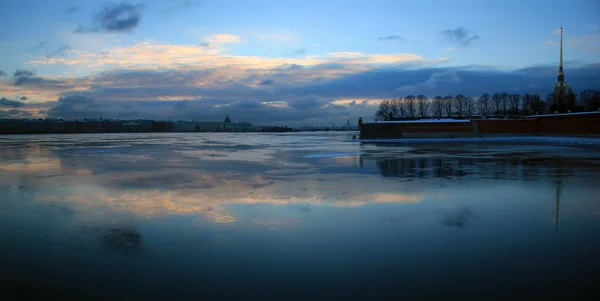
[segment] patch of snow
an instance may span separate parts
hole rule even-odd
[[[532,118],[543,117],[562,116],[583,115],[587,115],[600,114],[600,111],[588,111],[590,112],[586,112],[568,113],[548,114],[539,115],[535,115],[525,116],[525,118]]]

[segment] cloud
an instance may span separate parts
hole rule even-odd
[[[12,100],[6,99],[5,97],[1,97],[3,98],[0,98],[0,107],[4,107],[15,108],[23,107],[25,105],[23,102]]]
[[[1,70],[0,71],[0,77],[4,77],[7,76],[7,73]]]
[[[47,58],[52,58],[58,56],[60,56],[66,52],[72,49],[68,44],[63,44],[62,46],[61,44],[58,48],[51,52],[46,55]]]
[[[228,34],[215,34],[206,38],[206,41],[210,43],[217,44],[238,43],[242,40],[239,36]]]
[[[296,57],[302,57],[306,56],[307,50],[308,49],[302,48],[300,49],[298,49],[293,52],[293,55]]]
[[[43,41],[39,43],[34,47],[33,47],[31,51],[33,52],[37,52],[38,51],[48,43],[48,41]]]
[[[378,37],[377,40],[380,41],[395,41],[406,42],[406,41],[403,37],[395,35],[388,35],[390,36]]]
[[[71,6],[73,7],[68,7],[70,8],[65,9],[65,13],[70,14],[74,13],[80,10],[80,7],[78,6]]]
[[[399,88],[398,87],[398,91],[407,92],[426,89],[432,89],[436,88],[441,84],[459,84],[461,81],[456,71],[454,70],[447,70],[449,71],[437,72],[433,72],[430,77],[426,80],[422,82],[415,85],[405,85]]]
[[[207,47],[199,47],[195,45],[174,45],[147,41],[128,46],[112,49],[102,54],[79,50],[71,50],[69,58],[53,58],[41,57],[27,62],[32,65],[53,65],[58,64],[76,67],[82,67],[100,70],[123,69],[192,69],[233,68],[228,76],[235,77],[243,70],[254,69],[271,69],[286,65],[313,66],[341,63],[349,68],[338,68],[326,76],[332,76],[336,73],[343,73],[354,72],[358,69],[366,69],[369,64],[424,64],[431,63],[416,55],[407,53],[385,54],[366,54],[358,52],[337,52],[307,56],[300,58],[264,57],[232,55],[228,53],[221,44],[212,44]],[[208,40],[221,43],[237,41],[236,36],[220,34],[211,36]]]
[[[25,96],[22,96],[18,99],[21,101],[25,101],[29,99]]]
[[[201,120],[222,120],[226,114],[239,121],[245,121],[263,124],[299,123],[308,118],[322,117],[326,116],[327,112],[307,111],[285,106],[275,106],[252,100],[228,100],[212,99],[188,101],[146,101],[142,102],[130,101],[99,101],[82,95],[76,95],[61,98],[48,112],[48,117],[71,119],[94,118],[98,117],[127,119],[136,118],[148,118],[162,120],[168,119]],[[228,105],[216,105],[220,103],[225,103]]]
[[[291,65],[264,70],[260,69],[237,70],[238,74],[231,80],[226,78],[232,70],[148,70],[106,72],[77,80],[43,79],[44,85],[27,82],[13,93],[28,94],[27,109],[46,110],[49,117],[75,118],[89,118],[96,117],[129,119],[133,118],[201,120],[222,120],[226,114],[239,121],[247,121],[256,124],[280,124],[295,125],[333,123],[338,124],[361,117],[369,119],[373,115],[381,99],[404,96],[408,94],[423,94],[430,97],[437,95],[460,94],[476,97],[484,93],[504,92],[511,93],[537,93],[544,95],[552,91],[555,79],[556,66],[538,66],[509,71],[502,71],[474,66],[445,68],[423,66],[419,68],[384,66],[345,74],[332,78],[316,80],[324,74],[345,66],[320,66],[308,67]],[[569,67],[568,73],[575,92],[600,85],[600,64]],[[31,99],[31,95],[50,95],[49,86],[60,91],[61,99],[39,106]],[[276,89],[263,89],[258,83],[271,79],[278,84]],[[0,85],[0,93],[7,95]],[[314,78],[307,82],[306,77]]]
[[[21,77],[23,76],[28,77],[32,77],[36,75],[35,71],[34,70],[18,69],[14,72],[14,77]]]
[[[36,74],[35,70],[18,69],[14,72],[13,76],[15,80],[13,84],[15,86],[21,86],[27,82],[32,82],[41,83],[42,79],[34,76],[36,76]]]
[[[48,118],[90,118],[99,117],[102,112],[98,110],[99,106],[94,106],[95,102],[93,99],[83,96],[69,96],[67,97],[62,97],[58,99],[58,103],[47,112]]]
[[[442,64],[449,61],[445,58],[424,58],[411,53],[371,54],[359,52],[334,52],[298,57],[264,57],[235,55],[227,51],[224,44],[210,43],[203,45],[175,45],[149,41],[115,48],[101,54],[73,48],[67,57],[42,57],[29,61],[27,65],[60,65],[70,68],[91,68],[80,77],[39,77],[34,73],[25,77],[16,85],[8,81],[0,81],[0,94],[12,99],[27,94],[29,105],[42,101],[53,100],[53,107],[37,108],[48,111],[48,115],[77,118],[93,117],[178,119],[221,120],[226,113],[237,115],[236,119],[262,124],[269,123],[297,124],[331,122],[371,116],[381,99],[406,95],[408,91],[429,96],[453,94],[477,95],[498,92],[546,93],[553,88],[556,75],[556,66],[539,66],[511,71],[503,71],[475,66],[443,68]],[[599,80],[598,65],[578,66],[568,65],[569,82],[575,90],[598,86]],[[86,104],[71,102],[68,97],[84,97],[89,100]],[[213,35],[213,42],[231,40]]]
[[[265,86],[272,85],[275,83],[274,80],[270,79],[266,79],[262,81],[261,81],[259,85],[261,86]]]
[[[288,105],[289,106],[293,108],[305,111],[308,110],[312,110],[318,108],[324,104],[323,101],[320,100],[318,96],[314,95],[310,95],[308,96],[295,98],[290,100],[286,101]]]
[[[15,109],[12,109],[8,110],[0,110],[0,118],[20,119],[29,118],[33,117],[33,114],[31,112],[24,110]]]
[[[90,27],[85,27],[80,25],[75,32],[77,33],[100,32],[131,32],[136,28],[137,28],[141,20],[141,5],[135,5],[123,2],[119,4],[106,5],[100,12],[95,15],[92,21],[94,26]]]
[[[448,47],[443,49],[446,51],[452,51],[456,49],[452,47]]]
[[[441,35],[449,42],[461,46],[466,47],[471,45],[475,41],[479,40],[480,38],[479,36],[474,34],[470,31],[463,27],[459,27],[455,29],[447,29],[441,32]]]

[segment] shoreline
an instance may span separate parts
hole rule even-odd
[[[529,136],[525,135],[523,136],[502,136],[455,138],[394,138],[372,139],[353,139],[348,141],[354,142],[367,143],[439,143],[447,143],[490,142],[508,142],[512,143],[517,142],[522,142],[558,144],[592,145],[600,145],[600,136],[589,137],[581,136]]]

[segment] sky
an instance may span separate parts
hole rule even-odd
[[[576,91],[600,88],[600,0],[556,1],[552,0],[456,1],[319,0],[289,1],[261,0],[176,0],[112,1],[35,0],[3,1],[4,25],[0,30],[0,118],[98,118],[184,120],[223,120],[228,113],[234,122],[243,121],[257,124],[300,125],[345,124],[347,120],[372,119],[379,103],[383,99],[422,94],[428,96],[458,94],[476,97],[484,93],[538,93],[544,95],[552,91],[558,70],[560,26],[564,27],[565,81]]]

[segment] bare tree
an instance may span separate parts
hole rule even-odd
[[[490,95],[486,93],[479,97],[478,102],[478,107],[479,111],[482,116],[487,117],[490,115],[492,108],[491,109],[490,99]]]
[[[585,111],[596,111],[600,109],[600,90],[592,90],[588,89],[581,92],[580,93],[579,100],[581,105]]]
[[[453,102],[454,97],[452,95],[448,95],[443,97],[443,103],[444,115],[448,117],[451,117],[452,113],[453,105],[454,100]]]
[[[515,116],[516,116],[519,114],[520,102],[520,95],[518,94],[513,94],[511,95],[510,96],[510,115]]]
[[[454,99],[456,111],[458,117],[462,117],[465,111],[467,102],[467,97],[461,94],[458,94]]]
[[[401,98],[395,98],[397,99],[392,99],[391,102],[394,109],[393,109],[395,113],[394,120],[401,119],[399,118],[405,117],[406,113]]]
[[[380,104],[378,109],[375,115],[375,119],[381,121],[388,121],[398,119],[400,115],[400,111],[399,102],[395,99],[384,99]]]
[[[409,116],[412,120],[415,117],[417,109],[416,101],[416,97],[413,95],[409,95],[404,98],[404,105],[407,112],[408,118]]]
[[[428,115],[430,104],[428,101],[428,98],[424,95],[418,95],[417,97],[417,101],[419,116],[422,118],[424,118],[428,116]]]
[[[470,118],[471,117],[475,114],[476,109],[475,106],[475,102],[473,98],[469,96],[468,98],[467,96],[465,111],[466,116]]]
[[[531,110],[533,102],[533,95],[531,94],[525,94],[524,96],[523,94],[521,105],[522,108],[521,109],[523,116],[526,116],[531,115],[532,110]]]
[[[536,114],[544,114],[548,112],[548,104],[547,106],[548,100],[548,94],[547,96],[546,102],[544,102],[539,94],[533,94],[533,100],[532,109],[533,107],[532,114],[538,115]],[[553,96],[552,92],[551,94],[549,94]]]
[[[554,105],[555,99],[554,101],[555,96],[553,91],[552,93],[550,93],[546,94],[544,102],[545,106],[545,109],[550,113],[554,113],[557,111]]]
[[[498,93],[494,93],[491,98],[494,112],[494,114],[497,118],[498,117],[502,111],[502,99],[503,101],[502,95]]]
[[[442,117],[443,115],[443,99],[442,97],[438,95],[433,98],[432,103],[433,109],[433,113],[434,117],[438,118],[438,119]]]
[[[507,93],[503,93],[501,94],[502,100],[502,116],[507,116],[510,100],[510,95]]]
[[[380,104],[377,111],[376,112],[375,116],[375,120],[380,121],[386,121],[390,120],[391,116],[391,105],[392,107],[390,100],[386,99],[384,99]]]

